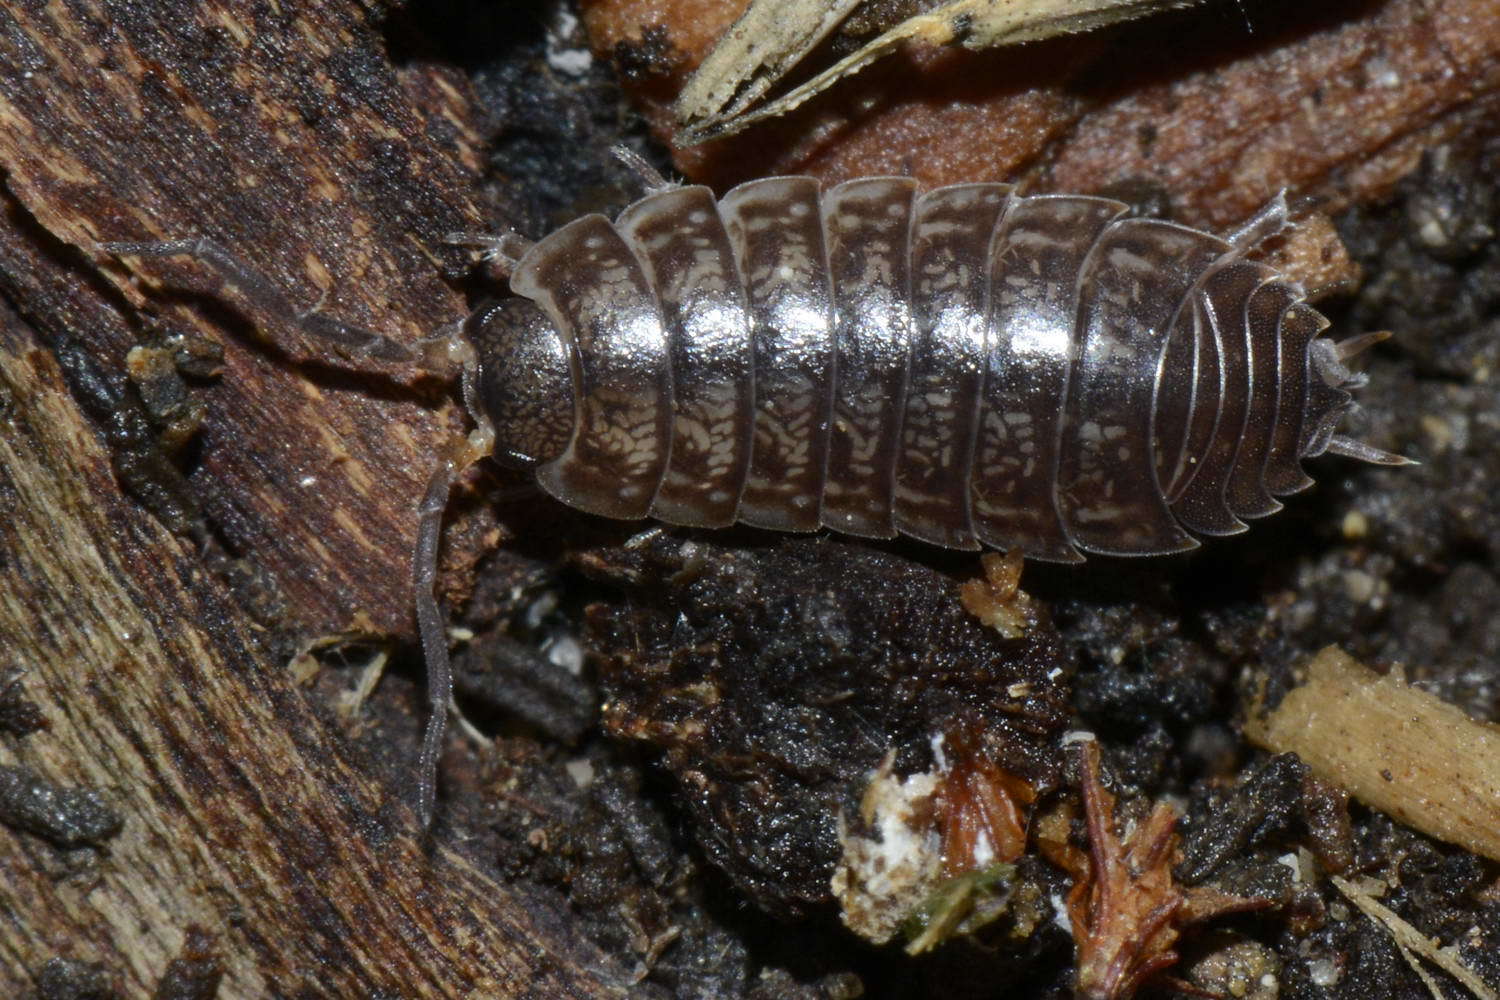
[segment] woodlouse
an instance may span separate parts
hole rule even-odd
[[[430,818],[450,684],[445,633],[433,593],[441,518],[455,476],[483,455],[533,470],[539,486],[566,504],[601,515],[710,528],[733,524],[887,538],[902,534],[961,550],[991,545],[1049,561],[1080,562],[1083,552],[1148,556],[1194,548],[1196,535],[1234,534],[1310,483],[1299,461],[1329,451],[1388,465],[1406,460],[1333,433],[1359,381],[1342,363],[1376,336],[1335,344],[1317,337],[1327,324],[1294,282],[1243,254],[1288,224],[1282,197],[1226,239],[1164,221],[1129,217],[1123,203],[1084,195],[1019,196],[1009,185],[976,182],[919,193],[910,178],[865,177],[823,191],[814,177],[775,177],[742,184],[717,201],[709,188],[668,184],[631,154],[621,154],[646,176],[650,192],[615,219],[586,215],[533,244],[515,236],[472,238],[508,271],[514,298],[490,305],[414,349],[321,315],[296,311],[267,279],[209,240],[102,244],[114,253],[197,256],[262,308],[354,353],[460,369],[464,400],[477,428],[443,460],[423,499],[413,574],[432,708],[422,754],[421,813]]]

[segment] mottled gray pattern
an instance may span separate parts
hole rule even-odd
[[[667,467],[672,409],[671,374],[667,335],[656,299],[636,257],[613,226],[601,216],[588,216],[557,231],[523,257],[511,277],[512,290],[544,307],[572,352],[577,414],[568,450],[536,471],[541,487],[568,504],[593,513],[620,518],[645,518]]]
[[[980,548],[971,526],[968,495],[985,362],[990,282],[987,263],[992,236],[1012,189],[996,184],[949,186],[921,196],[911,240],[914,327],[911,337],[911,373],[896,464],[895,520],[898,531],[936,544],[965,549]]]
[[[1062,196],[1013,199],[995,233],[990,252],[990,351],[974,466],[985,471],[970,483],[975,528],[985,544],[1004,549],[1021,549],[1035,558],[1068,562],[1082,560],[1064,528],[1054,497],[1061,439],[1060,426],[1071,374],[1080,271],[1099,234],[1126,211],[1124,204],[1099,198]]]
[[[830,267],[837,307],[835,319],[836,373],[827,470],[820,518],[822,525],[850,534],[890,538],[896,531],[892,508],[896,451],[903,409],[891,403],[906,397],[909,370],[908,357],[912,319],[909,237],[916,194],[914,181],[901,178],[871,178],[840,185],[824,196],[824,222],[828,236]]]
[[[674,419],[668,467],[651,508],[651,516],[670,522],[705,527],[733,525],[749,467],[754,408],[750,315],[743,281],[711,191],[701,187],[684,187],[638,201],[623,213],[616,224],[628,244],[635,248],[658,298],[670,336]]]
[[[1164,373],[1159,366],[1178,310],[1187,300],[1196,280],[1231,250],[1228,244],[1213,236],[1154,220],[1130,220],[1110,226],[1099,236],[1084,263],[1079,281],[1080,297],[1071,388],[1066,402],[1056,494],[1063,521],[1074,544],[1089,552],[1128,554],[1178,551],[1193,547],[1194,541],[1171,514],[1157,478],[1153,427],[1156,390],[1165,378],[1170,392],[1192,391],[1192,373]]]
[[[834,380],[833,303],[817,181],[803,177],[780,177],[750,183],[731,190],[721,202],[721,212],[745,280],[751,306],[755,376],[754,440],[749,474],[739,505],[738,519],[755,526],[804,532],[820,527],[819,508],[825,469]]]
[[[477,325],[483,352],[510,350],[510,360],[484,357],[483,404],[496,420],[500,453],[534,466],[540,486],[566,503],[602,515],[705,526],[736,522],[799,532],[825,527],[868,537],[907,535],[954,548],[1000,547],[1050,561],[1078,561],[1082,552],[1145,555],[1183,550],[1280,508],[1276,498],[1309,485],[1299,460],[1324,451],[1350,396],[1335,349],[1315,339],[1327,322],[1305,303],[1296,284],[1241,254],[1286,223],[1279,200],[1231,241],[1160,221],[1126,218],[1119,202],[1083,196],[1022,197],[1000,184],[960,185],[918,195],[907,178],[867,178],[821,192],[811,177],[782,177],[742,184],[716,203],[707,188],[670,188],[644,197],[613,223],[597,215],[576,221],[530,248],[515,267],[511,288],[541,308],[509,306]]]

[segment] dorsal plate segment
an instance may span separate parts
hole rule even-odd
[[[1111,554],[1147,555],[1181,551],[1197,545],[1171,514],[1157,480],[1152,444],[1154,397],[1160,365],[1174,317],[1203,273],[1230,249],[1225,241],[1187,228],[1153,220],[1134,219],[1117,222],[1100,236],[1080,274],[1079,353],[1068,397],[1057,488],[1059,508],[1070,539],[1087,551]]]
[[[832,292],[824,242],[817,181],[808,177],[781,177],[749,182],[730,191],[719,206],[742,269],[754,324],[755,405],[754,438],[750,471],[740,503],[738,519],[755,526],[790,531],[813,531],[819,527],[819,505],[825,472],[834,369]]]
[[[996,231],[990,253],[990,341],[973,469],[970,476],[973,526],[984,544],[1048,561],[1078,562],[1083,559],[1064,533],[1055,498],[1060,426],[1073,355],[1079,270],[1100,233],[1127,210],[1125,204],[1105,199],[1071,196],[1041,196],[1014,200]]]
[[[896,473],[894,508],[896,528],[904,534],[951,548],[976,549],[980,547],[972,528],[968,491],[986,355],[986,328],[988,323],[989,251],[996,225],[1010,197],[1011,187],[997,184],[969,184],[938,189],[918,199],[912,238],[912,304],[915,332]]]
[[[1246,304],[1247,341],[1250,353],[1250,402],[1245,429],[1226,494],[1229,506],[1240,519],[1266,516],[1281,509],[1281,504],[1274,499],[1267,487],[1267,465],[1279,419],[1280,372],[1282,368],[1280,328],[1283,314],[1300,296],[1294,287],[1282,281],[1273,281],[1274,274],[1267,270],[1267,283],[1260,286]]]
[[[1251,262],[1237,261],[1224,266],[1206,280],[1194,303],[1199,331],[1216,339],[1221,390],[1217,426],[1209,439],[1195,439],[1195,449],[1187,458],[1193,467],[1190,480],[1172,503],[1172,511],[1183,524],[1198,534],[1218,536],[1243,532],[1247,526],[1235,516],[1228,503],[1228,488],[1250,413],[1251,366],[1245,305],[1267,277],[1263,266]]]
[[[651,516],[676,524],[719,528],[732,524],[749,467],[753,418],[753,368],[750,321],[746,292],[712,193],[707,187],[678,187],[642,199],[623,211],[615,226],[634,251],[657,294],[669,338],[674,392],[673,434],[668,467],[650,511]]]
[[[1291,306],[1281,317],[1280,330],[1282,362],[1280,387],[1279,416],[1266,468],[1266,486],[1275,495],[1287,495],[1307,488],[1314,482],[1301,467],[1299,448],[1308,405],[1311,378],[1316,377],[1312,372],[1309,353],[1312,342],[1328,325],[1327,319],[1309,305],[1299,303]]]
[[[571,350],[577,413],[572,438],[564,455],[537,468],[536,477],[540,487],[566,504],[595,514],[626,519],[645,518],[667,465],[671,431],[672,392],[665,328],[643,270],[617,232],[603,216],[585,216],[549,235],[524,254],[510,280],[513,291],[540,304],[566,338]]]
[[[910,305],[910,238],[916,185],[910,178],[869,178],[840,184],[824,194],[823,213],[837,311],[835,341],[837,370],[821,524],[847,534],[889,539],[896,531],[891,508],[899,430],[908,377],[912,319]]]

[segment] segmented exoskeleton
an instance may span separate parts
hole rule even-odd
[[[453,480],[483,455],[532,470],[540,487],[569,506],[607,516],[713,528],[738,522],[787,531],[833,530],[878,539],[902,534],[962,550],[989,545],[1044,560],[1079,562],[1084,552],[1147,556],[1193,548],[1196,535],[1234,534],[1310,483],[1299,460],[1331,451],[1386,465],[1406,460],[1333,433],[1359,381],[1341,363],[1377,335],[1335,345],[1316,336],[1327,324],[1294,282],[1243,254],[1287,224],[1286,202],[1280,198],[1226,239],[1163,221],[1127,217],[1125,204],[1088,196],[1021,196],[1002,183],[960,184],[919,194],[912,179],[877,176],[821,190],[813,177],[775,177],[740,185],[717,202],[709,188],[668,184],[631,156],[653,189],[615,219],[590,214],[531,244],[515,236],[476,239],[509,274],[515,297],[489,306],[415,349],[290,305],[265,277],[210,240],[102,244],[115,254],[192,255],[212,266],[256,305],[352,352],[462,370],[463,398],[477,428],[442,459],[423,499],[413,574],[432,710],[422,750],[419,810],[429,820],[451,684],[445,633],[433,592],[441,519]]]
[[[496,427],[496,454],[534,468],[540,487],[567,504],[601,515],[715,528],[739,522],[792,532],[827,528],[867,537],[911,536],[947,547],[1017,549],[1030,558],[1074,562],[1085,552],[1147,556],[1192,548],[1197,535],[1228,535],[1281,506],[1274,498],[1309,486],[1299,460],[1331,450],[1373,459],[1382,453],[1333,435],[1354,383],[1335,346],[1316,337],[1327,324],[1294,282],[1242,255],[1286,222],[1280,199],[1228,240],[1168,222],[1127,217],[1125,204],[1092,196],[1020,196],[1004,184],[965,184],[918,193],[910,178],[867,178],[821,190],[810,177],[778,177],[742,184],[717,202],[706,187],[669,187],[633,203],[613,222],[594,214],[559,229],[512,259],[510,284],[519,297],[497,306],[477,325],[480,403]]]

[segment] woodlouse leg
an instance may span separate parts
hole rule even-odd
[[[1244,253],[1286,229],[1290,223],[1290,212],[1284,188],[1249,219],[1224,238],[1240,253]]]
[[[222,280],[242,293],[252,306],[339,348],[350,358],[367,357],[383,361],[414,362],[422,360],[422,356],[406,346],[381,334],[349,324],[315,309],[299,310],[265,274],[244,262],[223,246],[209,238],[194,237],[156,242],[111,242],[98,244],[98,249],[116,255],[157,256],[190,256],[212,267]]]

